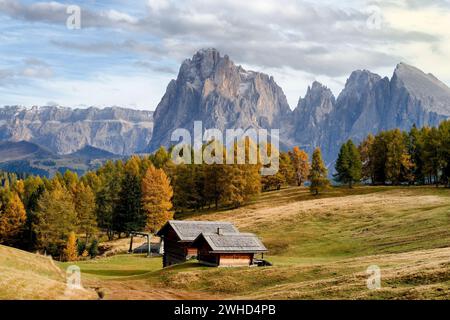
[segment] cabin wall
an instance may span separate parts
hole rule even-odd
[[[197,248],[191,248],[192,242],[179,242],[178,237],[173,229],[170,229],[164,237],[164,248],[163,263],[163,267],[167,267],[172,265],[177,264],[183,263],[192,258],[197,256]]]
[[[198,251],[197,258],[199,262],[205,265],[212,266],[218,266],[219,262],[219,258],[217,254],[211,254],[210,252],[211,248],[208,246],[206,242],[203,242],[199,248],[197,249]]]
[[[219,266],[224,267],[233,267],[248,266],[252,264],[254,254],[252,253],[222,253],[220,254],[219,255]]]
[[[173,230],[169,230],[164,237],[164,248],[163,263],[163,267],[167,267],[176,264],[182,263],[187,260],[186,255],[186,244],[178,242],[178,238],[176,234]]]

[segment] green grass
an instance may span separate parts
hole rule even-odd
[[[84,276],[92,276],[103,279],[110,279],[112,280],[118,278],[122,279],[125,277],[134,277],[150,273],[162,269],[162,262],[160,257],[149,258],[144,255],[139,255],[122,254],[106,258],[82,261],[60,263],[61,268],[66,268],[71,265],[75,265],[79,266]]]
[[[184,219],[215,220],[231,221],[242,231],[255,232],[270,250],[265,258],[274,263],[274,267],[258,268],[212,268],[201,266],[195,261],[163,269],[161,258],[148,258],[143,255],[124,254],[100,259],[58,264],[63,270],[73,263],[82,269],[83,283],[90,288],[103,288],[107,293],[105,298],[122,299],[211,298],[232,299],[236,298],[263,299],[447,299],[450,295],[450,190],[431,187],[359,187],[354,189],[334,188],[317,197],[312,196],[305,188],[293,188],[263,194],[259,199],[240,209],[192,213],[179,216]],[[367,267],[374,264],[382,269],[382,289],[371,291],[366,288]]]

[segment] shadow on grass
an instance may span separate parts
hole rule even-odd
[[[149,272],[149,270],[109,270],[111,269],[105,270],[86,269],[82,269],[82,273],[108,277],[126,277],[140,275],[145,274]]]

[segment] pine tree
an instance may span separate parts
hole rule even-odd
[[[440,124],[439,128],[440,138],[441,139],[439,155],[440,160],[440,164],[442,168],[442,179],[444,184],[448,187],[450,187],[450,121],[445,121]]]
[[[66,245],[64,249],[64,260],[67,261],[71,262],[72,261],[76,261],[78,257],[76,236],[74,232],[70,232]]]
[[[309,162],[308,155],[307,153],[296,146],[289,153],[293,167],[295,172],[295,176],[296,182],[298,186],[302,186],[306,181],[308,179],[310,168]]]
[[[413,171],[412,173],[416,182],[420,184],[425,184],[424,166],[423,159],[424,161],[424,156],[423,152],[424,148],[424,144],[422,132],[414,125],[410,131],[408,137],[408,152],[410,156],[411,162],[413,165]]]
[[[387,132],[380,132],[375,138],[369,152],[370,152],[371,165],[373,172],[373,177],[372,184],[386,184],[387,178],[387,170],[386,165],[388,160],[387,157],[389,138]]]
[[[109,240],[113,239],[114,232],[113,217],[117,207],[123,179],[123,166],[120,160],[114,164],[112,161],[108,161],[105,165],[98,170],[97,174],[101,182],[96,197],[96,214],[98,225],[102,229],[106,230]]]
[[[146,216],[146,230],[154,233],[160,229],[167,221],[173,218],[172,203],[173,191],[168,178],[162,169],[157,169],[150,165],[142,181],[142,205],[143,211]]]
[[[359,152],[355,145],[353,144],[352,140],[348,140],[347,143],[343,144],[340,150],[336,164],[335,168],[337,172],[334,176],[337,182],[348,184],[351,189],[354,182],[359,182],[361,178],[362,165]]]
[[[115,206],[113,214],[113,229],[120,234],[123,233],[128,234],[133,231],[139,231],[144,229],[146,221],[145,214],[142,213],[141,200],[141,187],[140,164],[140,159],[137,157],[132,157],[126,164],[124,170],[124,175],[121,184],[121,188],[118,197],[117,205]]]
[[[310,174],[309,179],[311,183],[310,188],[311,193],[318,195],[322,191],[329,187],[330,183],[327,176],[328,172],[324,163],[322,159],[321,152],[320,148],[316,148],[313,153]]]

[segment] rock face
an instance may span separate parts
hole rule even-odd
[[[153,127],[153,121],[152,112],[146,111],[139,111],[115,107],[103,109],[92,108],[84,109],[73,109],[58,107],[34,107],[30,109],[19,107],[5,107],[0,109],[0,141],[29,141],[45,147],[58,154],[69,154],[90,146],[119,155],[127,155],[142,151],[147,147],[150,141]]]
[[[294,144],[299,144],[310,152],[317,146],[321,147],[325,160],[329,165],[333,164],[342,143],[349,139],[354,140],[357,144],[370,133],[375,134],[382,130],[397,128],[408,131],[414,124],[419,127],[426,126],[437,126],[441,121],[450,118],[450,89],[431,74],[426,74],[414,67],[402,63],[397,66],[391,79],[381,77],[366,70],[361,70],[353,72],[347,81],[346,86],[335,101],[331,93],[324,87],[316,83],[310,88],[304,99],[300,99],[299,105],[293,112],[292,136]]]
[[[195,121],[202,121],[204,129],[213,128],[223,130],[237,128],[245,129],[252,128],[280,129],[282,149],[298,145],[311,153],[315,147],[321,147],[325,161],[331,166],[336,158],[341,144],[349,138],[358,143],[370,133],[375,134],[382,130],[397,128],[408,131],[414,124],[420,127],[427,125],[435,126],[445,119],[450,118],[450,89],[435,77],[407,64],[401,63],[397,66],[391,79],[385,78],[366,70],[353,71],[342,91],[336,99],[328,88],[317,82],[310,86],[305,97],[300,99],[296,109],[291,111],[282,90],[271,77],[262,73],[247,71],[233,63],[228,56],[222,56],[215,48],[198,51],[191,59],[183,62],[176,80],[171,81],[153,116],[151,112],[118,108],[96,109],[72,109],[56,107],[48,107],[28,109],[13,107],[0,108],[0,141],[30,141],[58,154],[65,155],[77,152],[85,157],[102,154],[102,150],[119,155],[126,155],[143,151],[153,151],[162,146],[170,146],[172,132],[180,127],[192,131]]]
[[[177,80],[170,81],[166,93],[154,113],[155,126],[149,150],[153,151],[162,145],[169,146],[172,132],[176,129],[181,128],[190,130],[192,135],[194,121],[202,121],[205,129],[214,128],[222,130],[237,128],[241,128],[245,130],[249,128],[283,129],[282,126],[291,112],[285,96],[282,90],[275,82],[273,78],[265,74],[245,70],[231,61],[228,56],[222,56],[216,49],[208,49],[197,52],[192,59],[186,60],[181,66]]]
[[[326,140],[325,131],[322,129],[328,125],[329,117],[335,106],[335,98],[332,91],[318,82],[314,82],[308,89],[304,98],[300,98],[297,108],[293,111],[291,120],[292,124],[292,132],[291,137],[292,143],[297,145],[304,149],[312,149],[313,146],[321,145],[322,141]]]

